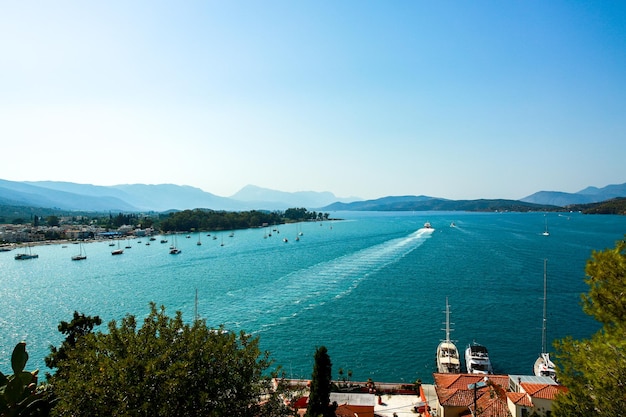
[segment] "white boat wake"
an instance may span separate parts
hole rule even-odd
[[[258,331],[295,316],[303,310],[314,308],[336,298],[344,297],[357,287],[359,283],[372,274],[399,260],[417,248],[432,235],[433,229],[422,228],[407,236],[395,239],[285,275],[262,289],[252,286],[227,293],[228,300],[216,300],[220,306],[210,314],[212,322],[224,323],[226,327],[233,326],[252,332]]]

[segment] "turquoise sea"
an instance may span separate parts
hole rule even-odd
[[[169,244],[159,244],[160,236],[148,246],[146,238],[132,240],[122,256],[112,256],[108,241],[85,244],[88,259],[79,262],[69,259],[78,252],[78,246],[57,244],[32,248],[38,259],[14,261],[15,251],[0,254],[0,371],[10,372],[9,358],[14,344],[25,339],[30,356],[27,368],[48,371],[43,361],[50,344],[58,345],[63,337],[57,330],[58,322],[70,320],[74,311],[101,316],[105,323],[130,313],[143,318],[151,300],[166,307],[171,316],[178,309],[189,322],[194,318],[196,289],[198,314],[212,326],[223,324],[230,330],[241,330],[258,335],[262,345],[291,378],[310,378],[315,348],[324,344],[328,349],[336,378],[339,367],[353,372],[353,379],[395,382],[432,381],[436,346],[443,337],[445,298],[449,298],[454,339],[461,350],[474,340],[488,347],[496,373],[529,374],[541,347],[543,264],[547,258],[548,294],[548,336],[550,340],[570,335],[579,338],[591,336],[600,326],[581,312],[580,294],[586,291],[584,268],[593,250],[611,248],[626,234],[626,217],[577,214],[421,212],[400,213],[338,212],[330,215],[344,220],[282,225],[266,239],[267,228],[220,233],[214,241],[207,233],[177,236],[180,255],[169,255]],[[432,224],[434,232],[421,230],[426,220]],[[547,218],[550,236],[542,236]]]

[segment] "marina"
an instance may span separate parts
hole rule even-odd
[[[260,337],[262,349],[267,349],[289,378],[310,378],[315,347],[327,346],[335,372],[342,367],[360,380],[411,382],[420,379],[427,384],[436,370],[435,351],[441,339],[442,308],[448,297],[454,307],[454,339],[463,347],[476,340],[487,346],[495,374],[532,375],[535,358],[540,354],[544,281],[542,267],[545,258],[550,261],[550,277],[547,283],[550,296],[548,352],[554,339],[570,335],[576,338],[588,337],[600,327],[582,312],[579,304],[580,294],[588,290],[583,281],[585,264],[593,251],[613,247],[626,229],[626,217],[616,216],[553,215],[549,239],[544,236],[544,213],[448,213],[444,212],[376,213],[336,212],[331,216],[342,220],[281,225],[278,236],[269,237],[264,229],[238,230],[231,239],[208,240],[197,246],[197,238],[177,240],[180,255],[170,257],[168,245],[133,244],[122,256],[112,256],[108,240],[84,244],[88,258],[76,263],[60,243],[34,247],[39,258],[20,263],[12,258],[15,251],[0,253],[2,287],[0,301],[0,370],[7,370],[11,347],[25,339],[30,353],[29,367],[47,370],[43,362],[51,344],[58,345],[63,337],[56,329],[59,322],[71,318],[73,311],[99,316],[106,322],[131,314],[144,317],[150,300],[165,306],[171,316],[179,309],[187,322],[195,318],[197,289],[197,315],[213,327],[223,324],[228,330],[249,332]],[[285,244],[280,236],[300,236],[300,242]],[[153,238],[172,242],[171,234]]]

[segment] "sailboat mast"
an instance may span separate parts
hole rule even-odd
[[[544,259],[544,286],[543,307],[543,311],[542,332],[542,353],[548,352],[547,351],[547,310],[547,259]]]
[[[450,313],[448,301],[448,297],[446,297],[446,342],[450,343],[450,321],[449,317]]]

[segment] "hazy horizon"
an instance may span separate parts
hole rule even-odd
[[[373,199],[391,195],[425,195],[456,200],[486,198],[519,199],[541,190],[574,193],[588,187],[625,183],[626,125],[623,120],[626,95],[626,2],[593,2],[383,2],[191,1],[180,4],[147,1],[94,3],[72,0],[61,3],[0,3],[0,35],[3,40],[0,57],[0,133],[3,156],[0,178],[15,181],[61,181],[99,185],[168,183],[195,187],[219,196],[231,196],[248,184],[284,192],[328,191],[341,198]]]

